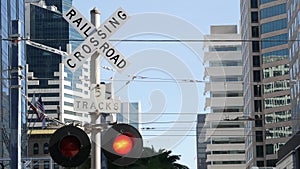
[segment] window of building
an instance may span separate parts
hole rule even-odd
[[[39,169],[39,162],[37,161],[33,161],[33,169]]]
[[[240,49],[237,47],[213,47],[215,48],[210,48],[210,51],[237,51]]]
[[[43,93],[43,97],[59,97],[59,93]],[[33,93],[28,93],[28,97],[32,97],[33,95]]]
[[[263,4],[275,1],[277,0],[260,0],[260,4]]]
[[[282,96],[278,96],[269,98],[265,98],[264,101],[264,106],[266,109],[278,107],[283,106],[289,105],[290,103],[290,95],[286,95]]]
[[[258,8],[258,0],[251,0],[251,8]]]
[[[288,137],[292,136],[292,127],[290,126],[281,126],[283,127],[267,128],[265,130],[266,139],[270,139],[281,138]],[[281,145],[277,145],[275,149],[275,151],[277,151]]]
[[[257,97],[261,97],[261,85],[256,85],[252,86],[254,87],[254,96]]]
[[[68,106],[72,106],[73,107],[74,106],[73,103],[68,102],[64,101],[64,105]]]
[[[273,159],[275,160],[267,160],[267,167],[276,167],[277,160]]]
[[[214,67],[229,66],[242,66],[242,62],[240,61],[228,60],[230,61],[210,61],[209,64],[210,67]]]
[[[267,63],[281,60],[288,59],[288,49],[281,49],[283,50],[279,50],[266,53],[262,54],[263,63]]]
[[[44,161],[44,169],[49,169],[50,168],[49,161]]]
[[[290,85],[289,82],[284,80],[285,81],[278,81],[267,83],[264,84],[264,93],[271,93],[281,91],[288,90],[290,89]]]
[[[212,144],[236,144],[245,143],[245,139],[244,138],[234,137],[228,137],[224,138],[212,138]]]
[[[277,6],[272,6],[267,8],[261,9],[260,14],[260,19],[264,19],[270,17],[275,16],[286,13],[286,3],[282,3],[284,4],[275,5]]]
[[[257,167],[264,167],[264,161],[257,161]]]
[[[254,55],[253,58],[253,67],[260,67],[260,56],[258,55]]]
[[[256,120],[255,123],[255,127],[262,127],[263,125],[263,124],[262,120]]]
[[[49,152],[49,145],[50,144],[46,143],[44,145],[44,154],[48,154]]]
[[[59,105],[59,102],[57,101],[46,101],[42,103],[45,105]],[[44,97],[46,97],[45,95]]]
[[[287,44],[288,40],[288,34],[281,34],[279,35],[274,36],[267,38],[263,38],[262,41],[262,49],[263,49],[267,48],[281,45],[286,44]]]
[[[256,82],[260,82],[261,80],[260,71],[258,70],[254,70],[253,73],[253,81]]]
[[[272,144],[267,144],[266,147],[266,153],[267,155],[274,154],[274,145]]]
[[[262,108],[261,104],[261,100],[254,100],[254,108],[255,112],[261,112]]]
[[[213,164],[245,164],[245,161],[213,161]]]
[[[252,41],[252,51],[255,52],[259,52],[260,50],[260,48],[259,41]]]
[[[251,12],[251,22],[254,23],[258,23],[258,12]]]
[[[257,26],[252,26],[252,37],[259,37],[259,27]]]
[[[54,90],[54,88],[58,89],[59,87],[59,85],[48,85],[48,81],[47,83],[47,86],[37,85],[28,85],[28,89],[35,89],[48,88],[48,89],[53,88]]]
[[[286,18],[284,19],[276,20],[271,22],[265,23],[261,25],[261,33],[263,34],[279,30],[285,29],[287,26],[287,20]]]
[[[255,115],[255,127],[262,127],[263,125],[262,116],[260,115]]]
[[[285,110],[287,111],[282,111],[274,112],[266,114],[265,115],[265,123],[267,124],[276,123],[288,121],[292,120],[292,114],[290,110]]]
[[[289,65],[287,64],[283,65],[280,65],[272,67],[265,68],[263,71],[264,73],[264,78],[276,77],[277,76],[288,75],[289,73]]]
[[[256,142],[263,142],[263,132],[261,131],[256,131]]]
[[[33,148],[33,154],[39,154],[39,147],[38,143],[34,143]]]
[[[59,165],[55,163],[54,165],[54,169],[59,169]]]
[[[263,146],[259,145],[257,146],[256,147],[256,157],[264,157],[264,155]]]

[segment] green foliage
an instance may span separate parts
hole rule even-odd
[[[151,148],[144,148],[143,151],[142,158],[138,159],[135,163],[128,166],[124,166],[122,167],[116,166],[109,162],[108,163],[108,169],[190,169],[186,166],[182,165],[178,163],[175,162],[179,160],[180,160],[180,155],[171,155],[172,151],[168,151],[163,149],[161,149],[157,152],[155,151],[153,147]]]

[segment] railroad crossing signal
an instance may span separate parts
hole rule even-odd
[[[143,147],[143,142],[142,137],[138,130],[132,126],[127,124],[115,124],[105,132],[102,138],[102,150],[107,158],[109,160],[114,164],[120,166],[124,166],[129,165],[133,163],[140,158],[142,153]],[[75,167],[80,165],[87,160],[90,153],[91,147],[90,139],[84,131],[77,127],[69,125],[57,129],[55,133],[51,136],[49,144],[49,151],[52,158],[56,163],[62,166],[67,167]]]
[[[56,163],[62,166],[67,167],[74,167],[78,166],[84,162],[88,157],[90,153],[91,147],[90,139],[84,131],[77,127],[68,125],[70,126],[65,126],[60,128],[56,130],[54,134],[51,136],[49,144],[49,151],[52,158]]]
[[[99,27],[101,28],[96,28],[86,19],[84,17],[76,8],[72,7],[63,15],[65,20],[75,28],[82,36],[86,38],[85,41],[80,44],[68,57],[64,62],[67,67],[70,71],[74,72],[88,59],[96,52],[104,56],[107,61],[119,72],[122,72],[127,66],[128,68],[129,63],[126,59],[113,45],[108,42],[109,38],[122,26],[126,23],[129,18],[128,14],[121,8],[120,8]]]
[[[138,130],[134,127],[130,125],[126,124],[115,124],[105,132],[104,133],[102,140],[102,150],[107,158],[109,160],[114,164],[120,166],[124,166],[129,165],[133,163],[140,158],[142,153],[143,147],[143,142],[142,137]]]

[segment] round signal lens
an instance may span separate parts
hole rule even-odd
[[[117,153],[121,155],[128,154],[132,149],[133,144],[131,138],[125,135],[120,135],[118,136],[117,136],[113,143],[113,150]]]
[[[60,150],[62,154],[63,155],[67,157],[72,157],[76,155],[77,155],[80,150],[80,142],[77,137],[73,136],[67,136],[63,138],[60,143]]]

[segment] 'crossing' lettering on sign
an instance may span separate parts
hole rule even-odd
[[[64,61],[66,65],[70,71],[74,72],[96,52],[104,56],[109,63],[119,72],[122,72],[129,64],[125,57],[111,44],[108,42],[110,37],[122,26],[125,24],[130,17],[121,7],[113,14],[101,25],[99,29],[97,29],[86,19],[84,17],[76,8],[72,7],[63,15],[64,19],[70,23],[82,36],[87,38],[68,56],[68,58]]]

